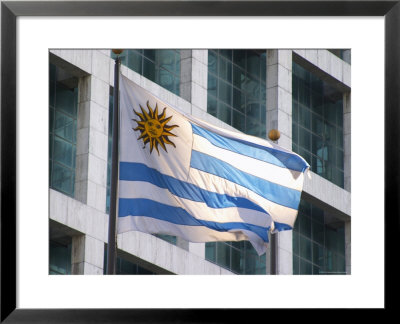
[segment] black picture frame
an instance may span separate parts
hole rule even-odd
[[[174,322],[178,323],[223,322],[234,322],[249,311],[256,312],[252,316],[266,316],[270,319],[275,312],[264,310],[214,309],[211,314],[203,310],[187,309],[53,309],[16,309],[16,256],[17,168],[16,145],[17,141],[16,112],[16,20],[18,16],[385,16],[385,134],[375,134],[371,128],[371,136],[384,136],[385,142],[385,287],[385,310],[393,309],[395,305],[394,290],[399,281],[394,266],[389,265],[398,253],[395,240],[398,236],[400,225],[399,159],[400,151],[399,139],[400,113],[400,0],[392,1],[280,1],[262,0],[260,1],[132,1],[124,2],[102,1],[2,1],[1,6],[1,239],[1,322],[10,323],[77,323]],[[371,232],[371,244],[373,244],[373,231],[372,224],[367,224],[365,229]]]

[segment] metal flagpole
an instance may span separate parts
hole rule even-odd
[[[270,238],[271,238],[270,247],[270,274],[273,275],[277,275],[278,269],[277,245],[277,237],[278,233],[271,233]],[[268,134],[269,139],[276,143],[280,137],[280,132],[276,129],[271,129]]]
[[[112,50],[116,55],[114,73],[114,94],[113,109],[113,124],[112,129],[113,133],[112,144],[112,158],[111,177],[110,200],[109,223],[108,241],[107,266],[107,273],[108,275],[116,273],[116,223],[117,196],[118,176],[118,165],[119,161],[118,157],[119,155],[118,151],[119,135],[119,85],[120,63],[119,53],[120,55],[123,50],[112,49]]]
[[[270,274],[272,275],[276,275],[277,273],[277,260],[276,245],[277,233],[271,233],[271,235],[270,240],[271,238],[270,247]]]

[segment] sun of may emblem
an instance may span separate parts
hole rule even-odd
[[[158,146],[159,145],[168,153],[166,146],[167,143],[175,147],[177,146],[167,137],[170,136],[176,137],[176,135],[170,132],[174,128],[180,126],[176,125],[169,125],[167,124],[173,116],[166,117],[166,108],[164,108],[162,113],[158,115],[158,110],[157,103],[154,111],[150,106],[148,100],[147,103],[148,112],[140,105],[142,113],[139,113],[134,110],[135,114],[140,118],[140,120],[132,119],[137,123],[137,127],[132,129],[135,131],[140,131],[141,134],[138,140],[143,140],[143,148],[145,148],[147,143],[150,143],[150,153],[152,153],[154,147],[160,156]]]

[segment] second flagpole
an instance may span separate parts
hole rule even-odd
[[[116,216],[117,208],[117,196],[118,178],[119,154],[118,150],[119,142],[119,83],[120,65],[121,61],[119,55],[124,50],[112,49],[113,53],[117,55],[115,62],[114,74],[113,111],[112,138],[112,157],[111,178],[110,199],[109,222],[108,242],[107,259],[107,275],[116,274],[116,260],[117,248],[116,243],[117,235],[116,230],[117,214]]]

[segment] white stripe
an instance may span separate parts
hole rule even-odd
[[[266,199],[242,186],[219,177],[196,169],[191,168],[189,174],[189,181],[202,188],[211,191],[236,197],[243,197],[253,202],[261,207],[268,212],[274,221],[287,224],[293,227],[298,211],[294,209],[277,204]]]
[[[284,149],[264,139],[250,135],[245,134],[240,132],[236,130],[229,130],[218,127],[212,124],[199,119],[191,115],[185,114],[187,118],[200,126],[219,135],[234,139],[238,139],[264,146],[270,148],[277,148],[280,150],[292,153],[292,152]]]
[[[198,125],[210,131],[223,136],[233,139],[237,139],[245,141],[259,145],[269,148],[273,148],[290,154],[299,156],[304,160],[300,155],[290,150],[284,148],[280,146],[265,139],[258,137],[242,133],[236,130],[229,130],[219,127],[188,114],[184,113],[183,114],[186,118]]]
[[[221,232],[213,230],[203,226],[176,225],[166,221],[143,216],[126,216],[118,219],[118,234],[134,230],[146,233],[157,234],[164,234],[177,236],[194,243],[224,241],[235,241],[250,240],[250,241],[258,253],[260,255],[265,252],[265,246],[264,241],[255,234],[244,230],[232,232]]]
[[[233,166],[242,171],[274,183],[293,189],[300,191],[302,190],[303,182],[303,173],[287,169],[243,155],[227,150],[218,147],[211,144],[208,140],[201,136],[193,134],[193,149],[217,158]]]
[[[271,224],[271,218],[266,214],[258,211],[245,208],[230,207],[226,208],[211,208],[202,202],[197,202],[175,196],[166,189],[160,188],[148,182],[132,181],[119,181],[119,198],[142,198],[154,200],[160,203],[175,207],[180,207],[186,210],[194,217],[201,220],[210,221],[221,223],[232,222],[242,222],[265,227],[269,227]]]

